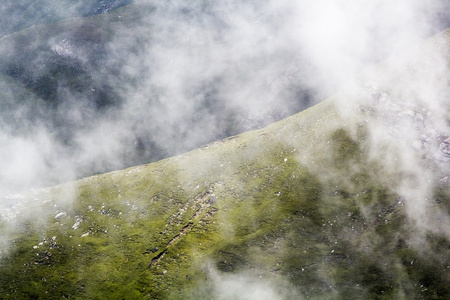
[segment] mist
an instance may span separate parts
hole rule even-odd
[[[5,36],[0,51],[8,58],[24,56],[19,67],[4,65],[6,76],[20,79],[12,85],[4,84],[3,92],[8,102],[2,117],[3,148],[10,155],[4,155],[3,170],[8,183],[1,186],[2,193],[49,185],[103,172],[149,162],[184,152],[218,139],[261,127],[300,111],[324,99],[355,78],[363,68],[411,46],[441,29],[443,25],[435,22],[437,12],[442,13],[440,2],[400,1],[393,4],[377,0],[365,5],[350,1],[291,2],[287,1],[229,2],[137,1],[134,7],[121,16],[121,9],[90,18],[56,23],[50,33],[40,27],[23,32],[33,38],[25,42],[32,55],[16,53],[19,35]],[[91,41],[78,38],[75,32],[96,26]],[[54,67],[72,68],[50,80]],[[82,83],[71,83],[70,71]],[[36,38],[43,35],[44,43]],[[14,90],[26,91],[14,94]],[[105,32],[103,26],[110,26]]]
[[[339,103],[342,114],[363,121],[371,119],[364,114],[364,106],[374,106],[379,118],[368,128],[371,160],[384,160],[383,169],[390,179],[401,173],[410,175],[399,181],[392,181],[390,188],[404,197],[412,223],[423,230],[446,231],[436,226],[436,219],[449,228],[449,218],[426,206],[437,182],[448,180],[448,118],[449,114],[448,99],[448,44],[438,53],[416,48],[425,40],[450,26],[447,2],[410,0],[391,1],[377,0],[369,2],[340,0],[298,1],[278,0],[250,1],[156,1],[149,1],[116,1],[117,5],[101,11],[87,12],[74,5],[71,10],[51,9],[51,26],[34,21],[24,12],[0,11],[18,24],[1,32],[0,45],[0,188],[2,216],[27,209],[17,205],[20,194],[34,188],[46,187],[100,173],[152,162],[188,151],[216,140],[263,127],[301,111],[327,98],[342,89],[345,95]],[[216,289],[221,294],[238,281],[238,290],[246,290],[248,274],[229,276],[213,274]],[[405,102],[413,117],[398,118],[387,106]],[[242,299],[260,299],[263,283],[253,281]],[[276,299],[277,292],[272,288],[265,298]],[[422,65],[411,65],[419,56],[424,58]],[[241,297],[231,292],[230,297]],[[395,126],[395,131],[385,136]]]

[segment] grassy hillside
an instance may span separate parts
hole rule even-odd
[[[376,163],[370,163],[367,154],[367,133],[361,124],[355,132],[354,120],[342,119],[334,104],[338,95],[299,114],[258,131],[250,132],[208,145],[200,149],[155,163],[88,178],[35,193],[25,206],[42,212],[42,219],[28,219],[9,235],[9,249],[2,252],[0,275],[0,294],[5,298],[131,299],[136,298],[165,299],[250,299],[252,289],[260,282],[268,294],[281,299],[295,297],[355,299],[370,298],[386,299],[403,298],[443,299],[450,296],[448,272],[450,241],[445,235],[431,232],[421,233],[408,219],[403,200],[398,195],[382,184],[383,180],[375,175]],[[433,210],[448,210],[448,183],[438,189],[432,203]],[[423,244],[416,244],[414,237],[423,237]],[[246,282],[246,289],[238,290],[240,282]],[[350,172],[357,166],[359,172]]]
[[[96,176],[23,195],[9,195],[10,206],[1,209],[0,296],[6,299],[105,299],[290,299],[301,298],[326,299],[450,299],[450,236],[449,232],[450,186],[448,179],[448,108],[445,99],[448,89],[447,61],[434,59],[449,58],[449,30],[428,41],[411,60],[398,67],[388,63],[377,66],[366,76],[377,79],[376,89],[363,85],[350,88],[307,110],[262,129],[227,138],[187,153],[154,163]],[[429,105],[437,94],[443,105],[433,110],[440,102]],[[441,73],[431,66],[442,65]]]

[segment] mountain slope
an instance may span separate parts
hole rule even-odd
[[[222,5],[214,5],[208,1],[200,1],[196,6],[183,1],[138,1],[105,13],[86,17],[81,13],[75,15],[80,17],[36,25],[2,37],[0,47],[0,80],[13,81],[24,87],[34,95],[24,101],[33,107],[35,97],[44,100],[46,117],[38,120],[55,136],[56,143],[69,152],[91,147],[79,136],[95,135],[99,127],[110,126],[111,120],[121,124],[112,130],[121,137],[113,138],[104,137],[106,143],[114,145],[96,157],[97,163],[90,161],[86,167],[73,166],[78,178],[115,169],[154,161],[190,150],[210,142],[251,129],[259,128],[311,105],[312,101],[307,88],[300,87],[301,72],[307,72],[287,49],[273,50],[270,54],[271,63],[266,62],[268,54],[264,52],[250,53],[241,56],[227,54],[230,47],[249,47],[236,37],[236,23],[221,11]],[[230,93],[235,87],[237,73],[240,84],[244,81],[251,94],[264,90],[261,97],[246,97],[254,104],[248,106],[233,102],[234,97]],[[105,1],[87,1],[71,4],[67,0],[53,4],[42,5],[42,11],[63,11],[71,5],[78,9],[101,6]],[[281,99],[280,94],[293,96],[282,106],[272,99]],[[23,98],[13,95],[7,100],[20,102]],[[239,70],[240,60],[247,65],[246,70]],[[117,163],[113,164],[104,157],[114,156]],[[259,76],[247,69],[258,69]],[[111,1],[121,5],[130,1]],[[227,14],[235,15],[232,8]],[[206,129],[204,123],[211,124]],[[25,20],[34,20],[24,16]]]
[[[96,176],[24,195],[9,196],[12,201],[22,198],[20,204],[2,210],[2,255],[0,273],[0,292],[4,298],[64,298],[235,299],[317,298],[360,299],[444,299],[450,297],[450,280],[449,189],[445,126],[438,122],[438,114],[426,105],[432,102],[429,94],[424,95],[430,102],[421,102],[419,84],[436,75],[448,83],[448,71],[428,68],[440,52],[448,60],[449,30],[432,39],[409,60],[399,66],[382,64],[366,75],[371,81],[362,84],[345,90],[327,100],[296,115],[256,131],[247,132],[181,155],[150,164]],[[433,129],[436,133],[417,147],[414,134],[425,135]],[[448,84],[429,83],[442,95],[447,95]],[[418,70],[405,73],[412,62]],[[15,228],[7,226],[17,219]]]
[[[75,3],[72,1],[63,1],[53,2],[36,0],[32,1],[26,1],[21,0],[5,2],[0,6],[0,36],[12,33],[35,25],[49,23],[68,18],[81,17],[104,13],[130,3],[130,0],[118,0],[112,1],[94,0],[78,1]]]

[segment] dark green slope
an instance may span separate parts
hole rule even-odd
[[[79,13],[77,18],[65,19],[49,24],[38,24],[2,37],[0,41],[0,80],[6,79],[5,83],[13,81],[27,89],[33,96],[26,99],[26,104],[34,106],[34,98],[43,99],[47,116],[39,121],[58,137],[57,141],[71,151],[79,147],[77,138],[80,134],[94,130],[102,120],[125,120],[130,128],[123,144],[121,168],[159,160],[247,130],[259,128],[303,109],[313,102],[308,90],[299,86],[301,74],[287,74],[297,67],[292,59],[285,59],[290,53],[278,53],[276,62],[280,61],[263,80],[264,84],[269,81],[272,87],[262,86],[255,89],[274,89],[273,93],[292,95],[284,106],[261,101],[265,106],[271,105],[272,110],[266,107],[241,110],[226,99],[227,93],[222,91],[235,79],[236,62],[225,62],[230,65],[224,70],[205,78],[197,74],[186,80],[179,89],[181,99],[172,99],[171,80],[167,79],[160,84],[160,73],[171,69],[170,61],[161,58],[161,53],[186,52],[193,47],[209,56],[209,47],[220,48],[221,39],[226,44],[234,24],[222,14],[220,8],[208,1],[200,1],[195,5],[182,1],[138,1],[105,13],[89,16]],[[99,162],[103,167],[80,171],[79,177],[105,172],[115,168],[106,162]],[[55,3],[47,1],[41,10],[60,11],[71,1],[59,1]],[[251,57],[245,62],[255,68],[262,69],[260,58]],[[188,108],[183,114],[177,113],[176,101],[186,103]],[[183,32],[190,29],[197,32],[194,42]],[[132,105],[145,106],[145,112],[135,113]],[[185,69],[198,69],[194,58]],[[100,3],[86,0],[84,7],[79,1],[77,8],[90,7],[89,3]],[[12,95],[7,101],[22,101],[19,96]],[[201,62],[201,64],[222,65],[219,57],[217,62]],[[197,46],[204,36],[206,44],[204,48]],[[192,138],[192,128],[202,133]],[[208,39],[209,34],[217,39],[216,44]],[[160,114],[175,114],[165,120]],[[211,124],[209,131],[202,128],[205,123]],[[252,79],[247,77],[248,85],[253,85]],[[73,114],[77,114],[77,120],[71,120]],[[174,141],[169,147],[167,140]],[[255,116],[250,117],[250,109]],[[24,20],[33,20],[24,16]]]
[[[450,295],[450,244],[448,228],[450,182],[441,179],[448,171],[448,163],[427,158],[427,148],[397,153],[397,144],[407,145],[410,140],[394,137],[395,145],[376,143],[391,136],[384,123],[390,112],[377,105],[383,101],[370,94],[367,99],[359,98],[347,90],[303,112],[262,129],[235,136],[187,153],[151,164],[96,176],[29,194],[23,209],[3,210],[2,241],[7,241],[1,253],[0,292],[3,298],[135,299],[293,299],[298,298],[329,299],[448,299]],[[410,190],[418,192],[422,178],[399,162],[406,153],[416,166],[434,174],[426,204],[422,206],[400,188],[407,182]],[[397,74],[384,64],[376,72],[392,74],[379,82],[379,89],[390,95],[401,95],[399,85],[394,84]],[[448,31],[429,41],[448,53]],[[16,211],[24,215],[14,228],[8,227],[7,214]]]
[[[0,120],[5,131],[15,131],[15,136],[26,138],[30,128],[41,128],[51,134],[51,138],[60,152],[73,157],[76,152],[86,146],[78,138],[97,130],[102,123],[112,119],[125,118],[122,108],[126,101],[121,93],[126,89],[133,87],[133,78],[122,75],[128,57],[118,57],[108,52],[111,48],[129,54],[136,45],[118,42],[121,47],[114,47],[114,41],[120,40],[129,35],[129,28],[137,28],[142,21],[143,15],[151,16],[151,9],[147,7],[142,9],[136,5],[128,5],[106,13],[87,17],[69,18],[48,24],[48,20],[34,26],[1,37],[0,50],[0,82],[1,106]],[[155,128],[140,129],[139,124],[143,123],[143,117],[139,115],[129,127],[126,137],[122,138],[117,161],[113,163],[100,159],[86,168],[81,166],[70,167],[78,178],[108,171],[115,168],[112,163],[121,168],[161,159],[168,156],[162,147],[154,141]],[[64,10],[66,5],[73,5],[80,9],[88,9],[89,5],[76,4],[65,1],[52,4],[48,2],[41,7],[40,13]],[[22,109],[33,113],[26,116],[15,116]],[[51,179],[51,185],[62,182]],[[123,5],[118,2],[109,5]],[[80,13],[75,16],[85,16]],[[104,152],[103,156],[110,155]]]
[[[0,103],[0,123],[5,133],[11,130],[14,134],[14,130],[23,129],[22,133],[26,133],[31,131],[33,126],[36,126],[43,119],[50,117],[47,113],[45,102],[29,90],[19,82],[13,80],[5,76],[0,75],[0,99],[3,99]]]

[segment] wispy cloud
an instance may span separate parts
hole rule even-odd
[[[266,0],[262,1],[156,1],[136,1],[134,5],[92,18],[64,21],[1,38],[0,52],[7,62],[2,61],[0,129],[0,195],[71,180],[84,176],[155,160],[195,148],[214,140],[264,126],[302,110],[346,86],[344,101],[340,105],[344,114],[365,118],[360,108],[367,104],[377,111],[378,119],[370,125],[370,159],[382,161],[387,180],[401,173],[410,175],[392,183],[391,189],[405,198],[411,220],[426,230],[436,230],[436,220],[449,224],[447,214],[439,215],[426,204],[437,182],[448,180],[447,170],[448,120],[448,45],[428,49],[415,49],[416,45],[449,24],[445,1],[384,0],[366,1],[327,0],[309,1]],[[283,298],[273,285],[267,291],[266,282],[254,279],[252,274],[222,275],[214,271],[211,275],[219,294],[247,299]],[[11,197],[0,201],[0,205],[11,206],[17,198]],[[20,61],[11,68],[9,58]],[[384,60],[388,62],[367,68]],[[229,285],[238,288],[231,292]]]

